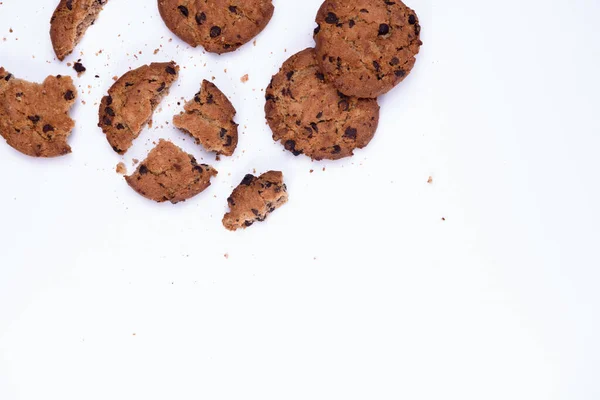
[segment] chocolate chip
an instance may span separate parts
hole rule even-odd
[[[108,117],[106,115],[103,119],[103,123],[110,126],[112,124],[112,120]]]
[[[377,61],[373,61],[373,65],[376,71],[378,72],[380,69],[380,65]]]
[[[349,28],[351,28],[355,26],[355,24],[354,20],[350,20],[349,23]]]
[[[166,85],[165,82],[162,82],[160,86],[159,87],[158,89],[157,87],[157,92],[161,92],[165,89]]]
[[[106,96],[105,98],[106,102],[106,106],[107,104],[108,106],[112,104],[113,100],[111,96]]]
[[[66,7],[69,9],[67,10],[72,10],[72,4],[73,0],[67,0],[66,5]]]
[[[54,131],[54,127],[52,125],[48,124],[47,124],[45,125],[44,125],[42,130],[43,130],[44,133],[51,132],[49,131]]]
[[[142,175],[144,175],[148,173],[148,169],[146,165],[141,165],[139,169],[139,173]]]
[[[235,206],[236,204],[233,198],[232,197],[228,197],[227,200],[228,204],[231,206]]]
[[[245,221],[244,224],[247,228],[248,227],[252,226],[254,222],[252,221]]]
[[[260,214],[258,210],[256,209],[251,209],[251,211],[255,216],[259,216]]]
[[[409,24],[414,25],[416,22],[416,16],[411,14],[408,19]]]
[[[368,10],[363,8],[364,9],[360,9],[360,12],[363,13],[369,13],[369,11]]]
[[[380,24],[378,34],[380,36],[386,35],[389,33],[390,29],[389,25],[385,24]]]
[[[166,68],[166,72],[169,74],[174,75],[178,74],[177,73],[176,69],[170,66],[167,66]]]
[[[397,57],[393,57],[390,62],[389,64],[392,66],[398,65],[400,62],[400,61]]]
[[[4,81],[8,81],[12,78],[12,74],[9,73],[4,79],[6,80]]]
[[[128,82],[126,82],[125,85],[125,87],[129,87],[134,85],[134,83]],[[152,82],[154,82],[153,80]]]
[[[237,13],[237,7],[235,6],[229,6],[229,11],[233,13]]]
[[[316,123],[315,122],[311,122],[310,124],[313,130],[318,133],[318,127]]]
[[[344,137],[351,139],[356,139],[357,135],[357,129],[350,127],[347,127],[343,136]]]
[[[122,149],[121,151],[117,146],[112,146],[112,149],[116,152],[120,154],[122,153]]]
[[[181,5],[177,7],[183,16],[187,17],[189,16],[189,12],[186,6]]]
[[[316,116],[317,119],[319,119],[323,116],[323,112],[319,112]]]
[[[28,116],[28,119],[34,123],[35,123],[39,122],[40,118],[40,116],[39,115],[35,115],[33,116]]]
[[[289,151],[293,151],[295,150],[295,146],[296,144],[294,140],[287,140],[284,144],[285,149]]]
[[[253,181],[255,177],[253,175],[249,174],[247,174],[243,179],[240,184],[240,185],[244,185],[249,186]]]
[[[199,13],[197,13],[195,17],[196,22],[198,25],[202,25],[206,20],[206,14],[203,12]]]
[[[212,26],[210,30],[210,36],[211,38],[215,38],[221,35],[221,28],[217,26]]]
[[[226,141],[226,142],[224,146],[227,146],[225,147],[231,146],[233,140],[232,136],[228,135],[227,134]]]
[[[209,93],[207,96],[207,104],[212,104],[214,102],[213,95]]]
[[[341,152],[341,147],[338,145],[334,145],[336,146],[333,146],[332,154],[337,154]]]
[[[287,79],[290,80],[291,80],[292,76],[294,75],[295,71],[289,71],[286,75]]]
[[[406,72],[404,70],[400,69],[395,71],[395,75],[398,77],[402,77],[406,75]]]
[[[75,64],[74,62],[73,68],[78,74],[86,71],[86,69],[80,62],[76,62]]]
[[[317,72],[315,75],[318,80],[323,81],[325,80],[324,74],[320,72]]]
[[[220,138],[225,138],[223,137],[227,134],[228,130],[224,128],[221,128],[220,133]]]
[[[326,16],[325,21],[326,23],[331,24],[337,24],[339,20],[336,14],[329,12]]]
[[[106,114],[107,114],[112,117],[116,116],[115,115],[114,110],[112,108],[108,107],[106,107],[105,110]]]
[[[316,28],[314,30],[314,35],[318,34],[320,31],[320,25],[318,24]]]
[[[69,90],[67,90],[64,95],[64,99],[68,101],[73,100],[75,96],[74,95],[73,91]]]
[[[349,107],[349,104],[347,100],[342,100],[338,103],[338,107],[343,111],[348,111]]]

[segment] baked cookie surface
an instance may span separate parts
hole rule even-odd
[[[379,0],[326,0],[319,10],[316,19],[318,25],[315,31],[316,50],[318,60],[324,73],[339,90],[347,95],[368,98],[374,98],[389,91],[404,79],[411,71],[415,63],[415,58],[421,46],[420,33],[421,28],[415,12],[398,0],[389,1]]]
[[[266,101],[265,110],[267,121],[273,133],[273,139],[282,143],[286,149],[296,155],[304,154],[316,160],[328,159],[335,160],[353,155],[353,150],[365,147],[374,136],[379,120],[379,107],[376,99],[362,99],[346,96],[339,92],[323,75],[316,60],[314,49],[308,48],[294,55],[285,62],[279,72],[275,75],[266,91]]]
[[[74,104],[77,96],[77,91],[70,77],[57,75],[47,77],[42,84],[34,83],[16,78],[10,73],[0,66],[0,134],[10,146],[24,154],[35,157],[53,157],[65,155],[72,152],[67,140],[74,126],[74,122],[69,116],[69,111]]]
[[[202,145],[207,150],[222,155],[231,156],[238,144],[238,125],[233,121],[236,111],[226,96],[213,83],[203,80],[200,90],[191,101],[187,102],[184,107],[185,112],[173,117],[173,125],[193,137],[197,143]]]
[[[174,204],[188,199],[200,193],[210,186],[210,179],[217,175],[217,171],[209,165],[197,163],[196,159],[182,150],[171,142],[161,139],[156,147],[149,153],[147,158],[141,163],[132,175],[124,177],[130,187],[143,196],[158,203],[169,201]]]
[[[114,151],[120,154],[124,153],[131,147],[133,140],[137,138],[144,127],[152,117],[154,111],[164,96],[168,94],[169,89],[178,76],[179,67],[173,62],[166,63],[154,63],[142,66],[126,73],[114,83],[108,92],[107,96],[103,97],[99,109],[99,127],[101,127]]]
[[[206,51],[220,54],[233,51],[248,42],[264,29],[272,17],[274,10],[272,0],[158,0],[158,7],[162,18],[170,30],[185,42],[194,47],[201,45]]]
[[[54,12],[51,18],[51,24],[50,33],[51,39],[55,53],[58,59],[62,61],[66,56],[70,54],[82,38],[89,26],[93,24],[105,4],[109,0],[61,0]]]
[[[254,223],[264,221],[268,215],[288,201],[288,197],[287,188],[283,181],[283,176],[282,172],[276,171],[268,171],[257,178],[253,175],[249,174],[245,176],[239,186],[235,188],[231,195],[227,200],[230,210],[224,217],[222,221],[224,226],[229,230],[245,229]]]

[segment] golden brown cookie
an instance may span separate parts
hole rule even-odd
[[[178,76],[179,67],[172,61],[167,63],[154,63],[140,67],[125,74],[115,82],[101,102],[99,110],[99,127],[101,127],[114,151],[120,154],[125,153],[131,146],[134,139],[138,137],[141,131],[151,118],[154,111],[164,96],[168,94],[169,89]]]
[[[174,204],[188,199],[200,193],[210,186],[210,179],[218,173],[210,165],[198,164],[195,158],[168,141],[161,139],[156,147],[151,151],[146,159],[138,167],[134,174],[125,178],[130,187],[143,196],[158,203],[169,201]]]
[[[419,21],[414,11],[398,0],[389,1],[379,0],[325,0],[316,17],[317,27],[315,31],[316,50],[318,60],[324,73],[339,90],[347,95],[368,98],[374,98],[389,91],[406,77],[412,69],[421,45]]]
[[[74,126],[74,122],[69,116],[69,110],[73,105],[77,96],[77,91],[70,77],[57,75],[47,77],[41,85],[16,78],[0,66],[0,134],[10,146],[27,155],[37,157],[55,157],[70,153],[71,149],[67,142],[69,136]]]
[[[232,156],[238,142],[238,125],[233,121],[236,111],[228,99],[213,83],[203,80],[201,90],[195,95],[194,99],[186,103],[184,107],[185,111],[173,118],[173,122],[176,127],[192,136],[198,144],[202,145],[207,150],[221,155]]]
[[[309,48],[298,53],[286,61],[280,70],[273,78],[266,92],[266,102],[265,109],[267,121],[273,133],[273,139],[282,143],[286,149],[295,155],[304,154],[316,160],[329,159],[334,160],[353,155],[353,149],[365,147],[373,137],[377,128],[379,119],[379,107],[376,99],[360,99],[343,95],[330,83],[324,77],[315,58],[314,49]]]
[[[233,51],[248,42],[264,29],[272,17],[274,10],[271,0],[158,0],[158,5],[161,16],[169,29],[176,35],[193,47],[200,45],[207,51],[220,54]]]
[[[258,178],[250,174],[246,175],[238,187],[234,189],[230,197],[227,199],[230,210],[223,218],[223,225],[229,230],[234,231],[241,228],[244,229],[250,226],[255,222],[261,222],[265,220],[268,215],[288,201],[288,197],[287,188],[283,181],[283,176],[282,172],[276,171],[270,171],[263,174]]]
[[[70,54],[79,42],[90,25],[94,23],[104,5],[109,0],[61,0],[55,10],[51,19],[51,23],[50,34],[54,50],[58,59],[62,61],[66,56]]]

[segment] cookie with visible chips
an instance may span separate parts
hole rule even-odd
[[[231,195],[227,200],[230,210],[224,217],[222,221],[226,229],[234,231],[238,229],[244,229],[252,225],[256,222],[262,222],[276,209],[280,207],[288,201],[288,197],[287,188],[283,181],[283,174],[279,171],[268,171],[257,178],[253,175],[249,174],[245,176],[239,186],[235,188]]]
[[[213,83],[203,80],[200,91],[192,99],[184,105],[184,112],[173,117],[174,126],[187,133],[194,138],[197,143],[202,145],[207,150],[222,155],[231,156],[237,147],[238,141],[238,125],[232,120],[237,112],[227,97]]]
[[[104,6],[108,0],[61,0],[54,12],[51,18],[50,36],[56,56],[61,61],[72,52],[83,36],[88,28],[93,24]]]
[[[35,83],[16,78],[0,66],[0,134],[10,146],[24,154],[35,157],[55,157],[65,155],[72,152],[67,140],[74,126],[74,122],[69,116],[69,111],[74,104],[77,96],[77,91],[70,77],[57,75],[47,77],[42,84]]]
[[[220,54],[234,51],[258,35],[266,26],[275,11],[271,0],[158,0],[158,6],[162,19],[170,30],[185,42],[194,47],[201,45],[206,51]]]
[[[296,155],[303,154],[317,160],[327,159],[335,160],[353,155],[354,149],[366,147],[375,134],[379,119],[379,107],[376,99],[361,99],[343,95],[327,80],[321,71],[315,57],[314,49],[308,48],[294,55],[285,62],[279,72],[275,75],[266,91],[266,102],[265,109],[267,121],[273,133],[273,139],[282,143],[286,149]]]
[[[166,63],[154,63],[137,68],[126,73],[113,84],[108,93],[102,100],[99,109],[99,127],[101,127],[114,151],[123,155],[131,146],[133,142],[139,135],[141,131],[151,119],[154,111],[164,96],[168,95],[169,89],[178,76],[179,67],[173,61]]]
[[[322,5],[316,17],[317,27],[314,35],[316,43],[317,58],[326,77],[343,93],[349,96],[368,98],[374,98],[389,91],[402,81],[411,71],[415,63],[415,58],[422,44],[420,37],[421,27],[416,13],[399,0],[326,0]]]
[[[204,164],[198,164],[195,158],[188,154],[172,143],[161,139],[158,145],[154,148],[131,176],[126,176],[125,179],[131,188],[141,195],[158,203],[169,201],[174,204],[187,200],[202,192],[211,185],[210,179],[219,173],[211,166]]]

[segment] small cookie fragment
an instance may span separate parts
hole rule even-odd
[[[119,162],[116,167],[116,172],[121,175],[123,175],[127,174],[127,171],[126,166],[123,162]]]
[[[174,34],[193,47],[200,45],[207,51],[220,54],[233,51],[251,40],[264,29],[272,17],[274,10],[272,0],[221,0],[199,1],[167,0],[158,0],[158,6],[161,17],[167,26]]]
[[[51,23],[50,34],[54,50],[58,59],[62,61],[66,56],[70,54],[79,42],[90,25],[94,23],[100,12],[108,0],[61,0],[54,12],[51,18]]]
[[[233,121],[236,111],[226,96],[211,82],[203,80],[200,91],[195,95],[194,99],[186,103],[184,107],[185,113],[174,116],[173,123],[176,127],[192,136],[198,144],[202,145],[206,150],[215,152],[219,155],[231,156],[238,145],[238,125]]]
[[[317,63],[314,49],[310,48],[297,53],[285,61],[279,72],[273,77],[266,91],[266,101],[265,110],[267,121],[273,133],[273,139],[282,143],[285,149],[297,156],[303,154],[317,160],[327,159],[335,160],[353,155],[353,150],[367,146],[375,134],[379,119],[379,107],[376,99],[363,99],[345,96],[326,80]]]
[[[154,111],[164,96],[168,94],[169,89],[178,76],[179,67],[172,61],[167,63],[154,63],[140,67],[126,73],[113,84],[108,93],[102,100],[99,109],[99,127],[101,127],[114,151],[123,155],[131,146],[134,139],[138,137],[142,129],[150,121]]]
[[[420,34],[421,28],[415,12],[399,0],[388,1],[380,0],[325,0],[316,17],[317,27],[314,35],[316,43],[317,58],[326,77],[345,95],[366,98],[374,98],[389,91],[403,80],[411,72],[421,45]]]
[[[124,177],[130,187],[143,196],[160,203],[168,201],[174,204],[184,201],[202,192],[211,185],[210,179],[219,173],[213,168],[205,164],[198,164],[195,158],[182,150],[171,142],[161,139],[158,144],[149,154],[132,175]]]
[[[224,217],[222,221],[224,226],[229,230],[234,231],[238,229],[244,229],[256,222],[261,222],[265,220],[268,215],[288,201],[287,187],[283,182],[283,176],[282,172],[276,171],[270,171],[263,174],[258,178],[250,174],[246,175],[238,187],[234,189],[230,197],[227,199],[230,210]]]
[[[0,134],[10,146],[24,154],[35,157],[53,157],[65,155],[72,152],[67,140],[74,126],[74,122],[69,116],[69,111],[74,104],[77,96],[77,91],[70,77],[57,75],[47,77],[42,84],[34,83],[16,78],[10,73],[0,66]]]

